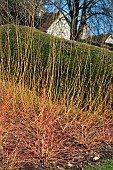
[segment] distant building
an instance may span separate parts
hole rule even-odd
[[[70,27],[63,14],[59,12],[53,12],[51,13],[46,13],[42,16],[41,21],[41,23],[39,27],[38,28],[38,29],[51,35],[56,36],[60,38],[64,38],[65,39],[70,40]],[[83,33],[81,33],[81,39],[86,39],[89,35],[89,33],[90,29],[89,24],[86,24],[83,29]]]
[[[86,24],[83,28],[83,30],[80,38],[83,40],[88,38],[90,35],[90,26],[87,22]]]
[[[113,34],[112,34],[110,35],[109,35],[107,39],[105,41],[106,44],[113,44]]]
[[[105,44],[111,44],[112,46],[113,42],[113,34],[109,34],[105,33],[107,34],[96,35],[88,38],[89,39],[96,42],[102,44],[100,43]]]
[[[54,36],[56,36],[60,38],[63,38],[69,40],[70,38],[70,27],[69,25],[62,14],[58,12],[54,12],[50,13],[45,13],[41,19],[41,23],[39,27],[40,30]]]

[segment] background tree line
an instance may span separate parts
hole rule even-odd
[[[0,3],[0,15],[1,19],[0,20],[0,24],[14,23],[24,25],[35,26],[35,28],[38,24],[41,13],[43,13],[44,10],[45,0],[1,0]]]

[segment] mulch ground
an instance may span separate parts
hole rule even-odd
[[[93,151],[87,152],[80,156],[80,154],[78,157],[76,156],[69,159],[69,162],[68,160],[64,161],[60,160],[49,163],[47,164],[49,165],[44,165],[44,161],[42,159],[39,163],[35,162],[34,163],[30,162],[24,163],[22,168],[18,169],[21,170],[84,170],[82,169],[92,165],[96,167],[97,167],[99,163],[105,160],[113,160],[113,144],[102,143],[100,149],[101,150],[96,150],[94,153]]]

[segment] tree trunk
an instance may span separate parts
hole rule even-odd
[[[80,1],[79,0],[74,2],[73,10],[70,10],[71,23],[70,24],[70,39],[72,40],[76,40],[77,34],[77,29],[78,21],[79,9],[79,5]]]
[[[80,24],[78,30],[78,35],[77,33],[78,37],[77,35],[77,41],[79,38],[80,40],[83,32],[83,29],[86,24],[86,14],[87,4],[87,0],[84,0],[82,12]]]
[[[76,20],[74,21],[72,21],[70,25],[70,39],[73,40],[77,40],[77,24],[78,24]]]

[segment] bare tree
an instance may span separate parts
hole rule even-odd
[[[44,14],[45,10],[45,0],[35,0],[35,9],[36,15],[40,16],[39,17]]]
[[[71,29],[70,30],[70,39],[77,40],[79,39],[85,25],[89,22],[91,26],[92,32],[95,32],[95,30],[98,31],[95,29],[97,25],[97,27],[102,33],[102,29],[105,29],[105,26],[108,30],[108,27],[113,30],[113,25],[111,21],[113,21],[113,6],[111,6],[111,4],[113,5],[113,0],[74,0],[46,0],[46,4],[48,4],[48,6],[54,6],[54,8],[58,10],[63,14]],[[99,26],[103,25],[103,28],[99,28]],[[106,20],[107,22],[107,27],[106,24]]]
[[[0,3],[0,16],[1,16],[0,20],[0,24],[15,23],[21,24],[24,25],[29,25],[33,26],[35,22],[34,21],[38,19],[38,18],[44,11],[44,4],[45,0],[1,0]]]

